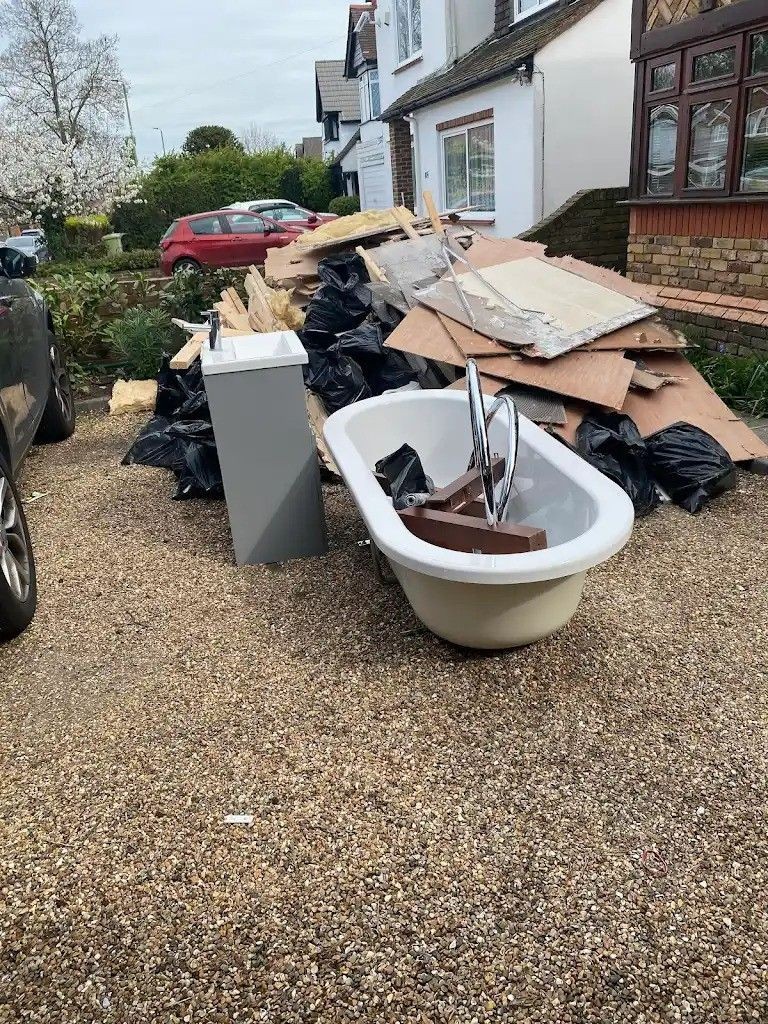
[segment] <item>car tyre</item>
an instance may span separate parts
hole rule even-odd
[[[7,640],[19,635],[29,624],[34,616],[37,602],[36,573],[31,542],[24,513],[10,469],[4,458],[0,458],[0,639]]]
[[[195,260],[191,258],[180,258],[173,266],[173,273],[186,272],[199,272],[201,269],[201,265]]]
[[[49,391],[44,412],[35,439],[39,443],[50,443],[64,440],[73,434],[75,427],[75,403],[68,371],[58,343],[54,335],[49,331],[48,341],[50,372],[50,380]]]

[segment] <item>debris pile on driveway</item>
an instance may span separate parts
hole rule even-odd
[[[429,218],[419,219],[403,207],[343,217],[283,248],[269,250],[264,273],[250,266],[244,281],[247,306],[234,288],[225,289],[216,305],[225,335],[295,330],[309,355],[305,378],[308,415],[323,468],[336,472],[321,433],[326,416],[356,401],[405,388],[465,387],[465,367],[469,357],[478,361],[482,389],[487,395],[510,394],[521,413],[563,440],[606,472],[611,459],[619,467],[612,475],[632,495],[638,515],[656,506],[641,477],[655,480],[652,452],[665,462],[670,457],[662,442],[671,436],[678,447],[678,466],[689,465],[688,482],[676,481],[681,495],[689,487],[709,495],[733,483],[732,464],[768,458],[767,446],[720,399],[685,357],[686,338],[659,319],[653,291],[609,270],[569,257],[549,257],[541,243],[484,236],[453,215],[439,214],[429,192],[423,194]],[[197,333],[171,361],[169,371],[185,372],[194,367],[207,334]],[[698,429],[696,436],[666,433],[681,423]],[[689,495],[680,502],[702,507]],[[599,463],[609,445],[611,458]]]

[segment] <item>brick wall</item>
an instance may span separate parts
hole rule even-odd
[[[547,245],[549,256],[572,255],[587,262],[625,272],[627,261],[627,245],[630,213],[628,206],[618,204],[627,198],[628,192],[626,188],[587,189],[577,193],[552,214],[519,236],[526,240],[537,241]]]
[[[731,355],[768,357],[768,203],[749,203],[697,204],[673,203],[633,207],[630,219],[627,272],[629,277],[659,289],[659,304],[666,319],[674,321],[693,342],[714,351]]]
[[[677,287],[762,300],[768,299],[768,203],[734,203],[633,207],[630,223],[627,270],[630,277],[638,282],[660,286]]]
[[[393,190],[395,204],[400,205],[402,196],[405,206],[412,210],[415,208],[415,202],[413,178],[413,159],[411,141],[410,126],[406,121],[399,119],[389,122],[391,163],[392,168]]]
[[[512,7],[511,0],[495,0],[495,29],[497,33],[503,33],[509,30],[512,20]]]

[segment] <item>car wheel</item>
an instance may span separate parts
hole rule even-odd
[[[193,259],[189,258],[181,258],[173,266],[173,273],[186,272],[196,272],[200,271],[201,267],[199,263]]]
[[[49,392],[44,412],[35,439],[39,443],[59,442],[73,435],[75,427],[75,404],[68,372],[55,336],[49,332],[48,344],[49,348],[50,379]]]
[[[0,638],[9,639],[18,635],[28,626],[34,615],[37,601],[36,574],[31,542],[22,506],[10,471],[4,459],[0,459]]]

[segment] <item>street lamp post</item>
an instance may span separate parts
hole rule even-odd
[[[160,133],[162,149],[164,157],[166,154],[166,149],[164,140],[164,136],[163,132],[161,128],[152,128]]]

